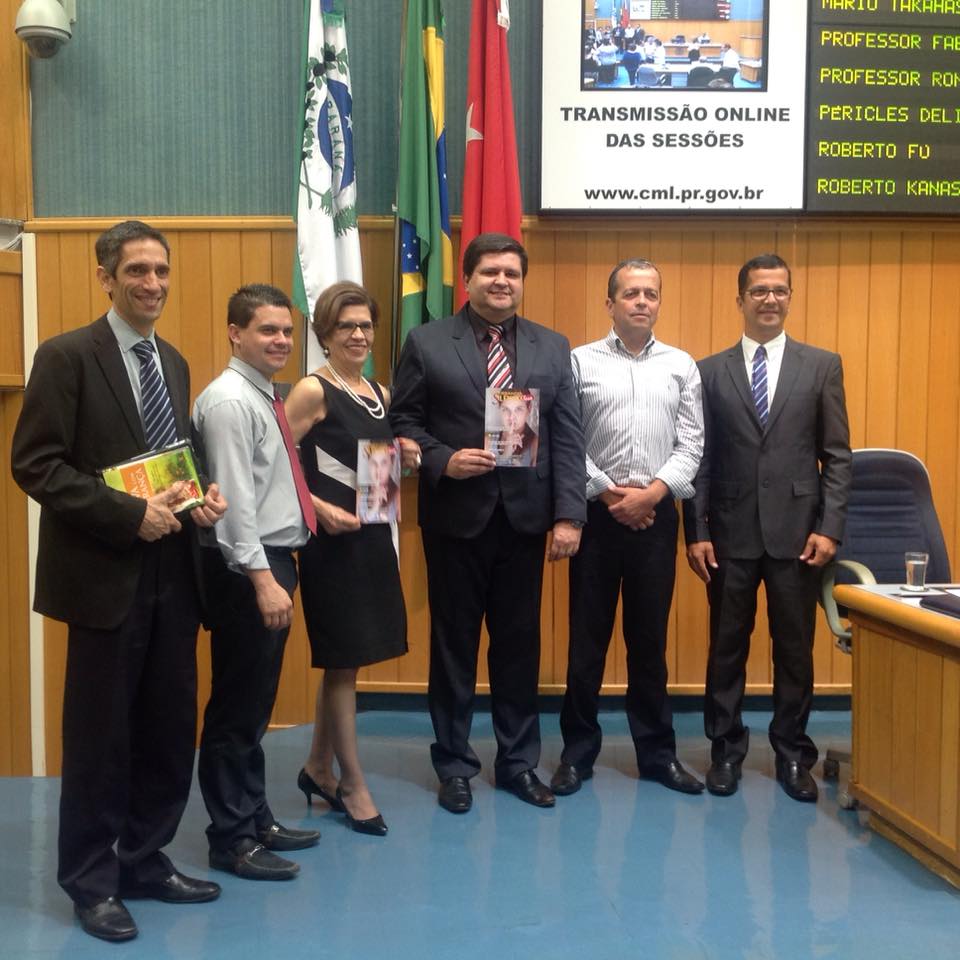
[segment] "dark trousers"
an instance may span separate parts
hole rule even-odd
[[[601,749],[602,732],[598,719],[598,705],[606,657],[615,620],[618,595],[622,596],[624,637],[627,654],[627,680],[626,711],[640,769],[670,761],[677,757],[670,702],[667,695],[666,636],[674,585],[678,519],[674,501],[668,497],[657,505],[655,522],[649,529],[633,531],[613,518],[604,504],[596,500],[588,504],[588,518],[578,553],[570,562],[570,628],[567,684],[560,719],[564,745],[562,760],[584,771],[592,767]]]
[[[708,590],[711,638],[707,669],[705,707],[705,734],[712,742],[712,760],[740,763],[747,754],[749,733],[742,720],[742,707],[751,634],[754,628],[758,589],[762,580],[766,588],[774,667],[774,710],[768,734],[777,756],[788,761],[798,761],[810,769],[817,760],[818,750],[806,732],[813,694],[813,649],[817,589],[821,571],[793,559],[775,559],[765,554],[757,559],[726,559],[721,556],[718,569],[712,572]]]
[[[174,869],[160,849],[173,839],[188,798],[193,767],[196,724],[196,639],[199,622],[199,607],[187,533],[172,535],[142,546],[142,568],[135,598],[126,619],[114,630],[100,630],[71,625],[69,631],[63,710],[63,756],[60,806],[58,882],[74,901],[85,906],[119,893],[123,885],[165,879]]]
[[[226,851],[272,825],[275,819],[268,805],[265,790],[265,760],[261,744],[275,703],[288,629],[272,630],[264,626],[252,583],[246,575],[228,570],[218,549],[203,549],[211,636],[212,681],[211,694],[205,712],[198,767],[198,778],[211,823],[206,830],[211,850]],[[268,560],[275,579],[293,597],[298,573],[292,552],[267,547]]]
[[[498,746],[494,769],[497,782],[505,782],[521,772],[538,766],[540,750],[538,691],[540,641],[540,611],[545,535],[520,534],[511,527],[501,506],[497,507],[487,527],[476,537],[466,539],[449,537],[425,529],[422,533],[427,566],[431,627],[431,644],[428,699],[436,740],[431,747],[432,762],[441,781],[452,776],[472,777],[480,770],[480,762],[469,743],[473,712],[481,624],[485,614],[489,638],[488,662],[493,726]]]

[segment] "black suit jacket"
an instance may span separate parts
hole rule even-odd
[[[95,629],[112,629],[121,623],[131,608],[140,573],[141,555],[146,544],[136,536],[147,507],[144,500],[108,488],[97,473],[105,467],[148,451],[141,420],[117,341],[105,316],[86,327],[51,338],[36,353],[12,447],[12,469],[15,480],[41,507],[34,610],[51,618]],[[173,347],[157,337],[157,346],[180,437],[189,437],[189,372],[186,362]]]
[[[500,498],[512,527],[522,533],[543,533],[558,519],[585,521],[585,451],[577,401],[573,385],[569,345],[565,337],[519,316],[516,320],[516,363],[513,380],[517,388],[540,389],[540,439],[537,464],[534,468],[498,468],[481,476],[458,481],[442,475],[447,461],[460,448],[483,448],[486,370],[465,308],[455,315],[416,328],[408,334],[397,369],[390,418],[395,434],[417,440],[422,450],[419,490],[419,524],[425,529],[462,538],[477,536],[487,524]]]
[[[686,542],[713,541],[719,558],[757,559],[764,553],[779,559],[798,558],[811,531],[839,540],[843,537],[852,462],[840,356],[787,338],[778,381],[765,429],[760,426],[748,381],[740,340],[731,348],[700,361],[705,421],[705,452],[695,482],[695,497],[683,504]]]

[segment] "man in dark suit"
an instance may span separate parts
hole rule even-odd
[[[809,772],[817,759],[817,748],[805,731],[813,695],[813,647],[816,599],[821,569],[834,555],[843,533],[851,471],[851,455],[840,356],[790,340],[783,331],[791,296],[791,274],[784,260],[770,253],[750,260],[739,272],[737,301],[744,318],[744,336],[735,346],[700,362],[705,419],[705,451],[695,482],[695,498],[684,505],[688,563],[707,585],[710,604],[710,647],[706,679],[705,732],[712,742],[712,762],[706,780],[709,791],[720,796],[735,794],[750,735],[741,716],[749,642],[754,624],[758,586],[765,583],[774,660],[774,711],[768,734],[776,755],[776,775],[788,795],[799,801],[815,802],[818,788]]]
[[[419,491],[419,517],[427,565],[431,626],[429,701],[436,739],[430,751],[440,782],[439,804],[452,812],[466,812],[473,802],[469,782],[481,765],[469,743],[481,623],[485,615],[490,639],[489,662],[493,724],[498,746],[494,772],[497,785],[538,806],[553,806],[554,796],[536,776],[540,745],[537,693],[540,639],[540,602],[546,533],[551,531],[549,558],[554,561],[575,554],[586,513],[584,445],[566,338],[517,315],[527,268],[527,253],[515,239],[499,234],[480,234],[464,251],[463,272],[469,302],[458,314],[410,331],[400,358],[390,416],[396,435],[416,440],[422,451]],[[488,387],[540,390],[539,451],[535,467],[496,467],[494,454],[483,449],[485,394]]]
[[[17,482],[41,507],[34,610],[69,625],[63,716],[63,754],[58,877],[87,933],[108,940],[130,940],[138,930],[119,897],[147,897],[173,902],[201,902],[218,897],[218,885],[182,876],[160,850],[173,838],[188,797],[194,755],[196,692],[195,645],[200,613],[191,523],[211,527],[226,507],[214,484],[188,518],[171,512],[182,483],[147,500],[108,488],[98,474],[102,469],[189,435],[189,369],[177,350],[153,334],[170,286],[169,246],[162,234],[140,221],[127,221],[108,230],[97,240],[98,280],[112,301],[110,312],[90,325],[47,340],[36,352],[12,446],[12,471]]]

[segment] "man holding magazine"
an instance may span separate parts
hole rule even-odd
[[[112,301],[111,310],[88,326],[49,339],[36,352],[12,446],[13,478],[41,507],[34,609],[69,626],[63,717],[63,761],[60,812],[58,881],[72,899],[83,930],[104,940],[133,939],[138,930],[120,897],[152,898],[170,902],[200,902],[217,898],[219,885],[181,875],[161,850],[174,836],[187,800],[193,769],[196,702],[195,643],[201,614],[192,526],[212,527],[227,507],[213,484],[198,507],[174,514],[185,484],[179,483],[147,499],[108,487],[99,474],[106,468],[189,438],[189,370],[181,355],[153,332],[165,303],[170,281],[169,246],[162,234],[140,221],[125,221],[104,232],[96,243],[98,281]]]

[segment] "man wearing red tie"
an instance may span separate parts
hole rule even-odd
[[[496,785],[539,807],[553,806],[555,797],[534,773],[541,753],[537,696],[540,638],[540,603],[545,542],[549,531],[548,558],[560,560],[576,554],[586,513],[584,447],[566,337],[517,315],[528,256],[517,240],[498,233],[482,233],[473,239],[463,255],[463,279],[469,301],[458,314],[416,328],[408,334],[398,365],[390,419],[396,435],[416,440],[422,450],[418,515],[426,559],[431,620],[431,649],[428,697],[436,738],[430,752],[440,785],[438,804],[452,813],[466,813],[473,803],[469,780],[480,770],[480,761],[469,743],[481,625],[485,618],[490,638],[489,663],[493,726],[498,745],[495,767]],[[493,453],[483,449],[485,394],[494,389],[540,390],[539,448],[536,466],[498,467]]]
[[[194,426],[203,443],[212,477],[220,478],[233,500],[230,524],[217,531],[205,553],[212,659],[212,688],[204,719],[197,775],[212,824],[207,828],[211,866],[251,880],[285,880],[297,875],[299,865],[276,854],[315,845],[319,832],[286,828],[274,818],[266,799],[262,740],[275,700],[297,581],[294,551],[304,544],[317,522],[272,378],[286,365],[292,348],[293,325],[289,298],[275,287],[257,284],[240,288],[229,300],[227,323],[233,355],[226,370],[198,396],[193,413]]]

